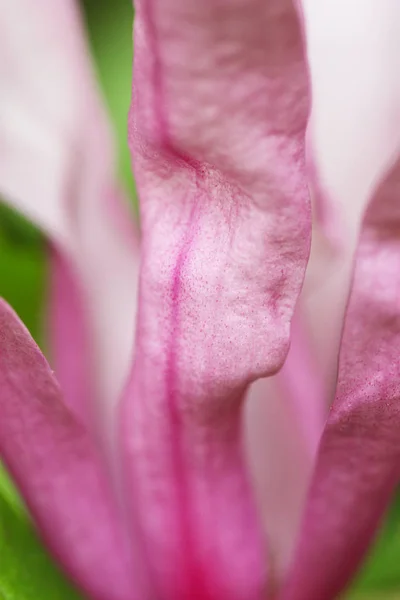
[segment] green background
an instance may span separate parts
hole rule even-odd
[[[132,24],[133,12],[130,0],[83,0],[82,5],[98,75],[115,129],[119,155],[119,175],[135,204],[135,196],[126,137],[127,112],[129,107],[132,58]],[[60,573],[41,545],[30,523],[22,504],[5,473],[0,466],[0,600],[72,600],[81,598]],[[19,314],[39,343],[46,276],[45,245],[40,233],[30,224],[17,214],[0,204],[0,295],[6,298]],[[346,598],[356,600],[400,600],[400,562],[400,501],[395,500],[382,528],[380,535],[368,559]]]

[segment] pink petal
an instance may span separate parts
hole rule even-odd
[[[270,544],[277,578],[282,580],[296,538],[314,455],[306,451],[305,441],[317,441],[322,432],[324,409],[333,400],[336,382],[339,346],[345,308],[349,292],[353,259],[360,220],[375,181],[397,146],[400,130],[389,126],[400,105],[390,73],[382,64],[392,65],[391,44],[387,29],[387,21],[397,22],[394,15],[389,16],[375,3],[367,2],[362,21],[356,2],[303,0],[304,22],[312,78],[313,108],[308,136],[309,147],[308,164],[314,197],[314,225],[311,255],[299,304],[302,320],[307,331],[301,342],[295,334],[285,366],[276,378],[257,383],[255,393],[250,398],[247,440],[256,490]],[[311,426],[305,440],[295,409]],[[311,365],[306,356],[309,347],[313,353]],[[309,382],[299,379],[301,373],[308,374]],[[389,140],[386,134],[388,128],[392,135]]]
[[[54,278],[67,294],[71,304],[55,289],[52,300],[63,304],[51,309],[55,314],[52,325],[58,328],[52,334],[56,366],[66,393],[67,402],[81,415],[89,413],[88,400],[95,397],[97,418],[102,437],[110,438],[116,401],[128,374],[134,339],[138,254],[137,236],[121,193],[115,189],[112,144],[104,111],[99,101],[77,8],[73,0],[40,0],[39,4],[26,0],[16,0],[5,4],[0,25],[1,52],[0,83],[3,91],[0,101],[0,191],[2,196],[36,222],[49,236],[59,255]],[[85,347],[79,346],[73,372],[69,347],[64,341],[67,322],[75,329],[68,333],[69,343],[88,338]],[[86,376],[89,363],[93,381],[82,382],[76,371],[77,361],[84,361]],[[84,313],[77,316],[78,304]],[[68,265],[69,274],[59,264]],[[86,334],[79,329],[84,325]]]
[[[400,344],[399,278],[400,266],[400,250],[398,242],[398,230],[400,223],[398,200],[400,189],[400,164],[399,163],[381,189],[367,215],[357,255],[354,282],[347,313],[341,350],[337,393],[322,440],[292,572],[283,594],[284,599],[309,600],[328,600],[335,597],[347,582],[362,558],[400,476],[400,446],[399,442],[400,412],[399,406],[400,374],[398,357]]]
[[[93,392],[88,375],[90,367],[89,360],[85,313],[82,301],[82,290],[78,288],[78,279],[67,259],[56,248],[50,248],[50,295],[49,300],[48,337],[50,341],[52,364],[63,392],[63,399],[74,414],[82,423],[90,423],[90,414],[88,414],[88,400]]]
[[[309,339],[301,343],[295,357],[292,346],[283,370],[275,379],[257,383],[248,408],[248,432],[247,441],[256,491],[265,527],[270,539],[270,551],[278,580],[284,574],[295,540],[314,453],[306,454],[302,433],[293,410],[303,399],[303,412],[309,423],[314,423],[308,437],[315,440],[320,435],[323,406],[331,402],[335,392],[339,346],[344,314],[350,287],[353,260],[361,218],[374,186],[399,145],[400,129],[392,124],[399,121],[400,92],[398,79],[392,76],[399,68],[397,46],[398,2],[386,2],[384,11],[378,3],[366,1],[361,20],[358,2],[303,0],[304,22],[312,78],[313,106],[309,136],[309,166],[315,201],[312,251],[299,304]],[[309,346],[314,352],[313,365],[304,364],[304,354]],[[298,381],[299,371],[311,374],[309,383]],[[291,391],[286,387],[292,381]]]
[[[124,540],[113,499],[110,495],[105,477],[88,436],[63,405],[59,389],[47,364],[25,328],[4,301],[0,301],[0,453],[14,477],[48,545],[70,575],[90,597],[99,600],[132,600],[135,596],[132,587],[132,577]]]
[[[311,75],[312,99],[311,127],[309,132],[310,152],[314,173],[315,215],[318,219],[314,227],[312,249],[302,297],[323,378],[333,398],[336,379],[338,354],[344,315],[350,289],[354,257],[363,213],[384,172],[395,159],[400,143],[400,79],[394,76],[400,69],[399,37],[397,24],[400,17],[400,4],[395,0],[385,0],[383,4],[370,0],[363,2],[362,19],[358,0],[302,0]]]
[[[163,598],[242,599],[259,598],[265,585],[265,558],[243,458],[241,432],[241,404],[247,384],[258,377],[269,375],[281,366],[288,349],[290,323],[308,255],[310,215],[304,168],[304,135],[308,111],[307,78],[298,21],[291,2],[279,0],[235,2],[142,0],[136,4],[135,55],[135,81],[130,127],[130,141],[141,202],[144,239],[136,359],[122,414],[128,490],[135,510],[158,595]]]
[[[69,405],[94,425],[107,449],[113,451],[114,442],[116,407],[132,359],[135,328],[137,274],[139,259],[138,236],[130,216],[117,192],[105,193],[100,189],[89,191],[81,208],[81,235],[76,237],[76,252],[67,255],[57,249],[52,259],[53,281],[50,301],[52,353],[57,374]],[[71,346],[75,347],[75,358],[71,357]]]
[[[282,593],[283,600],[328,600],[335,597],[346,583],[364,554],[398,476],[399,459],[396,442],[398,423],[395,397],[397,385],[396,349],[398,290],[396,279],[400,259],[392,229],[397,220],[396,204],[399,188],[398,180],[399,172],[395,170],[377,195],[367,217],[358,249],[354,282],[346,318],[340,357],[339,380],[335,399],[322,441],[291,573]],[[312,0],[307,0],[309,52],[313,85],[313,124],[314,154],[328,209],[336,215],[336,249],[325,283],[310,294],[308,306],[316,316],[314,330],[323,373],[331,383],[336,374],[336,358],[342,330],[342,321],[353,271],[353,257],[364,209],[379,182],[392,163],[400,145],[399,113],[400,87],[398,78],[393,76],[399,69],[398,34],[399,4],[385,1],[385,7],[369,1],[365,3],[361,20],[358,2],[326,2],[323,10]]]
[[[246,404],[246,445],[251,472],[269,546],[269,555],[277,584],[283,580],[289,565],[305,502],[319,440],[323,430],[327,409],[327,399],[313,351],[310,347],[306,332],[298,310],[292,325],[291,346],[285,364],[276,376],[255,382],[250,388]]]

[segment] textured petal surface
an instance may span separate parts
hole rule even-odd
[[[87,593],[89,597],[98,600],[131,600],[135,597],[131,585],[131,577],[124,539],[113,501],[108,492],[105,478],[89,438],[67,410],[61,400],[60,391],[46,362],[25,328],[5,302],[0,301],[0,456],[6,463],[21,490],[34,518],[49,546],[71,576]]]
[[[129,492],[139,520],[146,552],[159,598],[232,600],[260,598],[265,582],[265,559],[260,538],[261,529],[253,505],[242,454],[241,403],[248,382],[270,374],[280,367],[288,350],[290,321],[303,276],[309,249],[310,212],[304,170],[304,136],[308,110],[308,85],[298,21],[291,1],[215,1],[143,0],[136,3],[135,57],[133,105],[130,121],[130,141],[141,203],[143,238],[142,268],[136,360],[123,411],[123,424]]]
[[[56,327],[52,334],[54,361],[66,392],[66,400],[80,415],[88,413],[88,407],[79,404],[86,399],[96,398],[103,435],[109,435],[109,424],[114,405],[128,372],[134,336],[137,275],[137,243],[131,217],[120,192],[114,188],[112,145],[105,116],[99,101],[84,42],[84,37],[77,8],[73,0],[39,0],[38,4],[27,0],[0,0],[1,19],[0,28],[1,47],[0,70],[0,191],[4,198],[42,227],[59,253],[53,279],[56,288],[51,294],[52,300],[62,304],[52,309],[54,317],[50,323]],[[87,381],[84,388],[71,384],[81,361],[89,363],[97,384],[95,390]],[[85,347],[79,346],[74,362],[63,348],[63,337],[66,333],[66,322],[75,329],[67,336],[70,344],[85,339]],[[63,289],[69,298],[60,299],[58,290]],[[78,329],[86,323],[86,333]]]

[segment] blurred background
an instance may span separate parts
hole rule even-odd
[[[136,200],[127,144],[126,122],[130,98],[132,55],[132,25],[133,13],[131,0],[80,0],[86,22],[90,44],[98,76],[114,127],[118,153],[119,176],[128,191],[133,204]],[[45,552],[31,527],[23,506],[0,464],[0,600],[74,600],[80,597],[64,579]],[[0,203],[0,293],[15,309],[38,342],[42,342],[40,336],[46,276],[45,245],[40,232],[19,215]],[[345,600],[400,600],[400,494],[398,494],[383,524],[378,538],[362,571],[351,588],[345,596]]]

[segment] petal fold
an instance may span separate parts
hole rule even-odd
[[[288,350],[290,322],[303,277],[309,249],[310,214],[304,164],[304,139],[308,110],[308,83],[299,23],[292,3],[286,0],[215,1],[142,0],[136,3],[134,87],[130,124],[130,143],[141,205],[143,240],[136,360],[124,402],[122,422],[128,492],[137,511],[145,549],[159,597],[232,600],[261,598],[266,582],[263,542],[243,459],[241,405],[247,385],[257,377],[270,375],[281,366]]]

